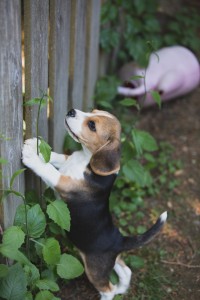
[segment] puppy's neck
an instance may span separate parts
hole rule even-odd
[[[87,161],[88,159],[88,163],[89,162],[92,156],[92,154],[85,145],[82,145],[83,152],[86,159]]]

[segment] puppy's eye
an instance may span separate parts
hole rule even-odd
[[[96,131],[96,126],[94,121],[89,121],[88,124],[89,129],[94,132]]]

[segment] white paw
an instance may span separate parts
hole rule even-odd
[[[32,148],[36,154],[37,152],[37,138],[33,138],[25,140],[24,144],[25,142],[25,144],[31,146],[29,147],[33,147]],[[38,141],[38,146],[40,143],[40,141]]]
[[[128,279],[129,281],[131,278],[132,272],[128,266],[124,266],[126,267],[123,267],[124,273],[125,271],[126,276]]]
[[[116,293],[116,286],[113,286],[113,290],[110,292],[100,292],[101,297],[100,300],[112,300],[114,297]]]
[[[38,140],[38,144],[37,146],[37,138],[33,138],[25,140],[24,145],[27,145],[31,147],[34,153],[38,155],[37,152],[38,154],[37,148],[38,146],[39,145],[40,145],[41,142],[42,141]],[[46,162],[45,161],[41,153],[39,153],[39,156],[42,161],[42,162]]]
[[[129,267],[125,266],[122,267],[122,266],[116,263],[114,268],[119,277],[119,284],[117,285],[117,289],[115,294],[125,294],[128,289],[130,284],[131,278],[132,273]]]
[[[31,145],[25,143],[22,151],[22,158],[23,164],[31,169],[35,169],[35,168],[38,164],[42,163],[42,161],[36,153],[32,146],[29,146]]]

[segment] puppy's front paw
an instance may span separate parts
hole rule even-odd
[[[36,154],[37,152],[37,138],[33,138],[25,140],[25,145],[29,145],[33,150]],[[38,146],[40,143],[40,141],[38,141]]]
[[[38,164],[42,163],[41,159],[37,155],[34,148],[30,145],[26,143],[25,142],[22,152],[22,158],[23,164],[27,166],[28,167],[33,170]]]

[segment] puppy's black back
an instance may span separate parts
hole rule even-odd
[[[111,250],[115,252],[119,252],[119,245],[121,245],[123,239],[118,229],[113,225],[112,218],[109,211],[109,198],[112,186],[116,178],[115,174],[104,176],[97,175],[88,167],[84,175],[84,186],[78,190],[71,191],[67,197],[67,201],[71,216],[71,228],[69,234],[69,238],[76,246],[79,249],[85,253],[102,253]]]
[[[130,237],[123,237],[117,228],[114,226],[111,215],[109,211],[109,197],[114,182],[116,178],[116,174],[105,176],[96,175],[89,166],[84,175],[85,176],[84,185],[79,189],[69,192],[67,197],[67,201],[71,215],[71,228],[69,234],[70,239],[78,249],[85,253],[103,253],[111,251],[112,253],[116,253],[116,255],[124,251],[128,251],[132,249],[138,248],[150,242],[162,228],[167,218],[167,212],[163,213],[153,226],[143,234]]]

